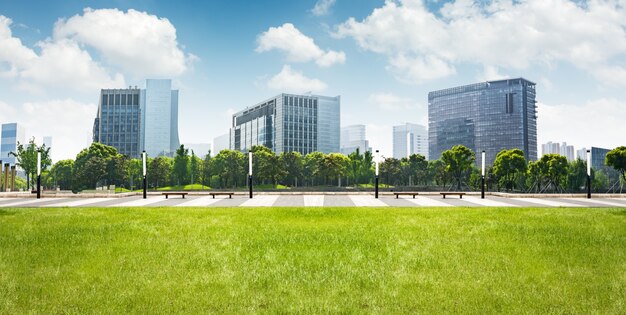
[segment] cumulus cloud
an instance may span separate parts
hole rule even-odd
[[[268,80],[267,85],[270,89],[291,93],[314,92],[323,92],[327,87],[326,83],[318,79],[309,78],[305,76],[300,72],[292,69],[290,65],[284,65],[281,72],[272,77]]]
[[[284,52],[290,62],[304,62],[315,61],[319,66],[328,67],[337,64],[343,64],[346,58],[344,51],[335,51],[331,50],[325,51],[318,46],[313,39],[305,35],[301,32],[291,23],[286,23],[278,27],[271,27],[265,32],[258,36],[257,41],[257,46],[256,51],[260,53],[270,51],[275,49]]]
[[[321,16],[328,15],[332,6],[335,4],[336,0],[318,0],[315,5],[314,8],[310,11],[316,16]]]
[[[530,0],[524,1],[496,0],[492,1],[458,0],[446,3],[438,12],[431,12],[421,0],[386,1],[386,3],[361,21],[351,18],[337,26],[333,35],[338,38],[353,38],[361,48],[388,56],[390,70],[400,74],[406,80],[416,83],[452,75],[455,64],[465,63],[509,69],[524,69],[533,64],[549,64],[557,62],[568,62],[594,76],[603,83],[624,85],[626,81],[612,78],[624,76],[625,69],[617,67],[612,61],[626,55],[626,6],[623,0],[577,2],[566,0]],[[403,73],[400,66],[406,69]],[[426,74],[421,76],[422,69]]]
[[[53,34],[54,40],[71,39],[85,45],[92,47],[102,54],[107,63],[139,76],[176,76],[182,74],[196,57],[182,51],[177,41],[176,29],[168,19],[131,9],[126,12],[115,9],[95,9],[86,8],[82,15],[76,15],[66,20],[62,19],[55,23]]]

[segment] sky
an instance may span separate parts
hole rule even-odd
[[[214,137],[227,133],[234,112],[283,92],[341,96],[341,125],[364,124],[372,147],[387,156],[392,155],[392,126],[408,122],[427,125],[427,94],[431,91],[489,80],[523,77],[537,84],[538,116],[538,142],[566,142],[578,148],[594,146],[612,148],[626,143],[626,0],[451,0],[300,0],[249,1],[237,0],[181,1],[30,1],[0,0],[0,123],[17,122],[25,127],[27,136],[41,143],[43,136],[53,136],[52,160],[72,158],[90,143],[100,88],[145,87],[146,78],[171,78],[175,89],[179,89],[179,131],[181,143],[211,143]]]

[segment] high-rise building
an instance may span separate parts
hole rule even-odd
[[[366,138],[366,125],[351,125],[349,126],[341,127],[340,144],[340,152],[345,155],[348,155],[354,152],[358,149],[360,154],[362,154],[367,151],[371,151],[371,148],[369,146],[369,142]]]
[[[573,146],[569,145],[565,142],[559,143],[548,142],[541,145],[542,149],[542,156],[548,154],[558,154],[566,157],[568,161],[574,161],[576,158],[575,150]]]
[[[128,89],[102,89],[101,91],[97,115],[94,121],[93,132],[93,141],[102,143],[116,148],[120,154],[123,154],[131,157],[138,158],[142,150],[141,141],[141,109],[140,104],[141,90],[129,87]]]
[[[571,145],[567,145],[567,143],[565,142],[563,142],[560,147],[560,152],[559,154],[566,157],[569,162],[570,160],[570,162],[575,160],[575,150],[573,146]]]
[[[410,123],[406,123],[402,125],[393,126],[393,157],[397,159],[405,158],[413,154],[419,154],[424,156],[427,160],[429,159],[428,140],[428,134],[426,128],[422,125]]]
[[[146,89],[141,89],[129,87],[128,89],[105,89],[101,90],[97,116],[94,121],[93,132],[93,141],[113,146],[122,154],[138,158],[144,149],[152,157],[163,155],[172,156],[179,146],[178,129],[178,90],[171,90],[171,80],[157,80],[147,79],[146,84]]]
[[[456,145],[463,145],[478,154],[484,149],[486,153],[486,163],[492,164],[497,153],[505,149],[521,149],[525,154],[526,159],[530,161],[537,159],[537,120],[535,83],[521,78],[479,83],[430,92],[428,96],[429,128],[429,150],[431,159],[438,159],[444,151],[449,149]],[[480,158],[476,158],[476,163],[480,163]]]
[[[340,96],[332,97],[313,95],[281,94],[234,114],[230,131],[230,148],[234,150],[247,151],[254,145],[263,145],[278,153],[296,151],[304,155],[312,152],[319,151],[324,153],[339,152],[340,148]]]
[[[178,133],[178,90],[171,90],[171,79],[162,80],[148,79],[146,82],[146,89],[141,91],[141,98],[142,120],[143,148],[150,157],[162,155],[169,156],[173,156],[180,145]]]
[[[214,138],[213,143],[213,155],[216,155],[223,150],[226,150],[230,148],[230,134],[228,133]]]
[[[25,144],[25,132],[24,128],[20,125],[16,123],[6,123],[2,124],[1,131],[0,158],[3,164],[8,162],[12,167],[16,162],[16,158],[10,154],[12,152],[17,153],[17,143]]]

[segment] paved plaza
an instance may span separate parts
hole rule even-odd
[[[399,198],[385,195],[376,200],[373,195],[257,195],[252,199],[242,195],[236,195],[231,199],[227,197],[195,196],[188,196],[184,199],[175,196],[168,199],[159,195],[149,195],[147,199],[137,196],[118,198],[79,198],[75,197],[67,198],[60,197],[39,199],[33,198],[0,198],[0,207],[4,208],[13,207],[163,207],[355,207],[470,207],[613,207],[626,207],[626,198],[595,198],[591,199],[581,198],[509,198],[492,196],[482,199],[478,196],[450,197],[444,199],[437,195]]]

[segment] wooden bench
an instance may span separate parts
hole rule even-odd
[[[462,196],[466,194],[467,193],[457,192],[442,192],[440,193],[443,197],[444,200],[446,197],[446,195],[458,195],[462,200]]]
[[[182,199],[185,199],[185,196],[189,193],[185,192],[163,192],[162,195],[165,195],[166,199],[168,199],[168,196],[171,195],[178,195],[182,196]]]
[[[394,192],[394,194],[396,197],[397,200],[400,195],[406,195],[411,196],[412,194],[414,200],[416,198],[414,197],[420,193],[416,192]]]
[[[211,194],[214,200],[216,195],[220,196],[221,195],[228,195],[230,200],[231,198],[232,200],[232,196],[234,193],[232,192],[211,192],[213,193],[209,193],[210,196]]]

